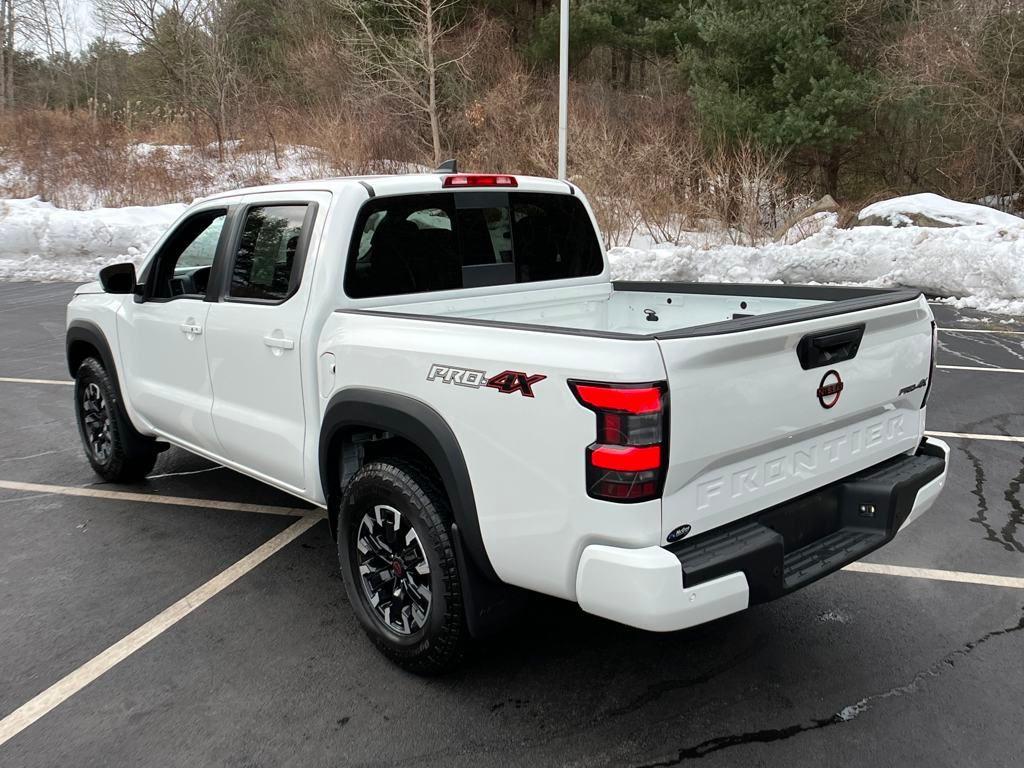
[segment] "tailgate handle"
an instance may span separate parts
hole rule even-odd
[[[864,324],[807,335],[802,338],[797,346],[797,355],[803,370],[830,365],[854,358],[859,348],[865,328]]]

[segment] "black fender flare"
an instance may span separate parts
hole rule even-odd
[[[67,329],[65,342],[67,366],[73,380],[77,373],[77,365],[85,356],[74,353],[74,346],[79,343],[84,343],[95,349],[105,370],[109,373],[115,392],[115,400],[116,414],[124,428],[130,428],[132,434],[136,435],[138,439],[150,439],[139,433],[128,414],[120,384],[118,371],[111,348],[101,328],[91,321],[78,319],[71,321]],[[157,443],[160,451],[167,447],[167,443]]]
[[[111,377],[117,390],[119,398],[121,397],[120,386],[112,352],[103,332],[97,324],[84,320],[72,320],[67,329],[65,344],[66,358],[70,376],[74,378],[77,372],[76,357],[72,355],[72,350],[76,343],[84,342],[96,349],[106,370],[111,373]]]
[[[319,445],[319,461],[322,487],[330,509],[336,509],[340,501],[339,456],[332,457],[335,438],[347,428],[364,428],[385,431],[404,438],[424,452],[437,469],[451,505],[458,538],[467,555],[482,576],[492,581],[500,581],[487,555],[480,529],[472,483],[462,450],[453,431],[445,419],[429,405],[412,397],[386,391],[364,388],[349,388],[336,393],[328,403],[322,424]]]

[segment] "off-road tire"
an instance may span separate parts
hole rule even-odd
[[[134,429],[126,415],[111,377],[99,360],[90,356],[81,363],[76,373],[74,393],[77,424],[87,458],[96,473],[106,481],[124,483],[141,480],[152,470],[161,446],[154,439],[143,436]]]
[[[338,553],[350,605],[365,632],[382,653],[402,667],[417,674],[432,675],[450,671],[462,661],[469,639],[465,620],[462,588],[452,540],[450,504],[438,481],[429,470],[416,462],[403,458],[385,458],[367,463],[357,471],[346,488],[339,514]],[[422,624],[405,634],[388,626],[368,594],[371,588],[360,573],[360,563],[359,540],[366,515],[374,515],[377,505],[399,511],[415,532],[417,551],[421,550],[429,566],[430,604]],[[392,585],[397,590],[402,571],[391,575]],[[413,574],[406,571],[403,578],[412,578]]]

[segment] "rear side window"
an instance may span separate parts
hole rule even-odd
[[[467,191],[375,198],[364,205],[358,218],[346,268],[345,290],[348,297],[363,298],[599,275],[603,267],[600,247],[589,216],[578,198],[568,195],[515,192]]]
[[[233,298],[267,301],[283,301],[293,293],[300,277],[300,249],[308,205],[304,204],[256,206],[247,209],[233,265],[228,295]]]

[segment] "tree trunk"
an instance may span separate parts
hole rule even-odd
[[[838,198],[838,190],[840,166],[840,160],[838,151],[833,151],[827,155],[822,164],[824,180],[825,192],[834,198]]]
[[[7,7],[10,0],[0,0],[0,111],[5,110],[7,101],[6,80],[5,72],[6,68],[6,37]]]
[[[217,119],[217,129],[218,155],[219,161],[223,163],[225,157],[224,144],[227,134],[227,95],[223,85],[219,90],[218,96]]]
[[[7,50],[6,75],[6,102],[8,107],[13,107],[14,103],[14,52],[15,14],[13,0],[7,0],[8,9],[7,26]]]
[[[434,168],[439,167],[442,161],[441,152],[440,130],[436,97],[436,73],[434,53],[433,14],[432,4],[428,0],[426,8],[426,18],[425,37],[427,61],[428,85],[428,114],[430,123],[433,152]]]

